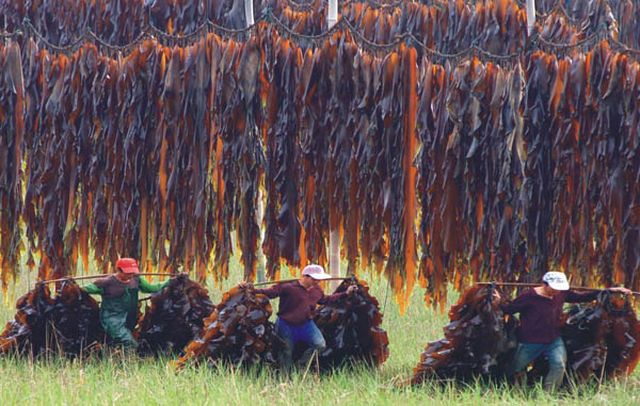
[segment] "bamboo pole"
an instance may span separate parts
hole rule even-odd
[[[35,283],[42,283],[47,284],[61,282],[68,280],[84,280],[97,279],[103,277],[107,277],[115,274],[110,274],[91,275],[74,277],[72,276],[55,279],[50,280],[38,281]],[[179,274],[155,273],[138,273],[134,275],[143,276],[174,276]]]
[[[475,284],[482,285],[493,285],[504,286],[525,287],[534,287],[539,286],[543,283],[531,283],[509,282],[478,282]],[[571,289],[575,290],[594,291],[599,291],[603,289],[584,287],[571,287]],[[631,294],[640,296],[640,292],[631,291]]]
[[[294,279],[289,279],[273,281],[260,282],[260,283],[253,284],[253,286],[262,286],[264,285],[275,284],[293,282],[298,280],[300,279],[296,278]],[[345,280],[352,279],[352,277],[331,277],[333,278],[328,278],[321,281],[330,281]]]

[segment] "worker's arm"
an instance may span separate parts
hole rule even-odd
[[[323,296],[318,302],[318,304],[328,304],[339,300],[348,296],[352,294],[357,290],[357,286],[356,285],[352,285],[348,287],[346,291],[341,292],[332,294],[333,295],[323,295]]]
[[[170,279],[164,282],[160,282],[155,284],[149,283],[144,277],[140,277],[139,280],[139,290],[143,293],[155,293],[161,290],[165,287],[170,283]]]
[[[597,299],[598,295],[601,291],[595,290],[596,291],[579,292],[568,290],[565,296],[565,302],[570,303],[579,303],[590,302]]]
[[[97,286],[93,283],[91,283],[83,287],[83,290],[88,293],[91,294],[98,294],[102,295],[103,293],[103,289]]]
[[[270,288],[264,289],[254,289],[254,293],[259,294],[263,294],[272,299],[277,297],[280,296],[281,292],[281,288],[282,284],[278,283],[279,284],[276,284]]]
[[[335,293],[331,295],[323,295],[323,296],[318,302],[319,305],[328,304],[339,300],[349,295],[345,292],[338,292],[340,293]]]
[[[529,305],[530,296],[526,295],[520,295],[512,302],[501,306],[502,310],[507,314],[512,314],[519,313],[526,309]]]

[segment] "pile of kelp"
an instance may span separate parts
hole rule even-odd
[[[566,321],[562,330],[562,336],[566,346],[568,356],[567,365],[567,371],[578,382],[582,382],[603,377],[621,377],[631,375],[640,360],[640,324],[630,301],[623,294],[603,291],[596,302],[585,305],[575,305],[571,307],[566,315]],[[542,360],[535,363],[530,374],[535,377],[546,373],[547,364]]]
[[[93,349],[99,349],[104,342],[105,338],[99,319],[99,308],[97,302],[86,293],[72,280],[61,282],[55,297],[52,297],[49,288],[43,284],[39,284],[17,301],[17,312],[13,320],[8,322],[0,337],[0,354],[7,354],[14,353],[35,356],[46,354],[55,354],[73,356],[77,356],[90,353]]]
[[[499,300],[493,293],[496,288],[492,286],[475,286],[465,291],[457,304],[453,306],[449,314],[451,322],[445,329],[445,338],[428,344],[414,372],[411,384],[419,384],[429,379],[466,381],[480,378],[498,380],[508,378],[508,367],[512,362],[516,345],[515,330],[517,323],[514,318],[503,313],[501,306],[507,303],[501,293]],[[578,382],[609,377],[630,376],[640,359],[640,323],[637,318],[629,297],[603,290],[596,301],[588,304],[574,305],[569,309],[561,333],[568,353],[567,368],[568,376]],[[528,373],[532,383],[547,374],[547,362],[543,357],[535,361]]]
[[[10,33],[0,45],[0,279],[4,287],[17,273],[22,246],[26,247],[29,267],[45,279],[88,269],[90,254],[104,273],[119,256],[133,248],[143,271],[177,269],[193,270],[198,280],[227,278],[235,231],[246,280],[254,280],[259,249],[265,254],[267,277],[276,278],[283,263],[296,267],[312,262],[326,265],[329,235],[339,235],[350,273],[369,267],[385,275],[402,307],[417,281],[426,289],[426,301],[444,306],[449,283],[460,289],[464,280],[537,280],[549,267],[567,270],[579,285],[621,284],[640,291],[640,214],[640,160],[637,131],[640,108],[637,51],[624,48],[638,45],[637,5],[623,0],[560,1],[564,9],[545,0],[533,36],[527,34],[525,10],[518,0],[418,2],[341,1],[341,21],[325,32],[325,2],[256,1],[256,26],[244,30],[243,1],[160,0],[118,0],[105,5],[96,1],[22,0],[0,3],[1,27]]]
[[[237,366],[267,365],[277,367],[278,356],[283,344],[275,332],[275,326],[269,319],[273,310],[266,295],[255,294],[253,288],[234,287],[224,295],[222,301],[204,322],[204,327],[200,335],[187,345],[182,356],[173,365],[179,370],[189,363],[205,361],[210,364],[227,363]],[[319,306],[314,320],[325,338],[327,346],[325,350],[319,354],[319,368],[326,370],[347,364],[351,365],[360,364],[371,366],[378,366],[385,362],[389,354],[387,333],[381,328],[382,316],[376,298],[370,295],[365,283],[355,279],[344,281],[335,292],[343,292],[352,284],[356,284],[358,288],[354,294],[344,297],[329,304]],[[297,348],[298,354],[304,348]]]
[[[369,294],[369,288],[362,280],[346,280],[336,289],[336,293],[346,291],[349,286],[353,285],[357,286],[357,290],[352,294],[318,308],[314,320],[326,340],[326,349],[319,353],[319,365],[321,369],[329,369],[345,365],[362,364],[372,366],[378,366],[383,364],[389,355],[387,332],[381,328],[383,315],[380,311],[379,304],[376,298]]]
[[[500,306],[507,302],[502,298],[496,299],[494,292],[500,293],[497,287],[488,286],[475,286],[466,290],[449,312],[450,323],[444,329],[445,338],[428,344],[414,372],[412,384],[419,384],[429,379],[438,379],[443,380],[453,378],[462,381],[469,381],[478,377],[497,378],[503,377],[516,345],[515,330],[516,324],[513,318],[506,317]]]
[[[188,344],[184,350],[184,354],[173,364],[176,369],[180,369],[192,362],[204,361],[209,364],[226,363],[236,366],[250,367],[255,365],[276,364],[278,349],[281,343],[274,330],[274,325],[268,320],[273,311],[268,298],[263,295],[256,295],[251,288],[235,287],[225,293],[221,302],[204,322],[204,326],[200,335]]]
[[[196,282],[191,280],[184,274],[171,279],[167,287],[150,297],[150,304],[145,311],[134,334],[139,344],[138,351],[142,354],[158,354],[171,355],[178,354],[191,341],[200,334],[203,326],[204,319],[212,313],[214,306],[209,297],[206,289]]]

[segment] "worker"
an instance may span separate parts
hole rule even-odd
[[[567,354],[564,343],[560,335],[561,319],[564,303],[589,302],[596,299],[600,291],[578,292],[571,291],[565,274],[560,272],[546,272],[543,277],[541,285],[528,289],[521,294],[511,303],[502,307],[506,314],[520,313],[520,322],[517,331],[518,344],[512,365],[509,372],[512,377],[519,375],[537,358],[543,355],[547,357],[549,364],[549,369],[543,383],[545,390],[552,391],[558,388],[564,377]],[[608,291],[630,294],[630,290],[622,287],[608,288]],[[496,291],[495,295],[500,298]]]
[[[170,280],[156,284],[151,284],[143,277],[139,275],[140,271],[136,260],[131,258],[121,258],[116,263],[116,273],[107,277],[101,278],[83,288],[88,294],[99,294],[102,298],[100,313],[101,324],[109,338],[116,344],[128,349],[136,349],[138,345],[132,334],[137,321],[138,311],[138,292],[149,293],[155,293],[167,286]]]
[[[296,281],[278,284],[266,289],[255,289],[254,293],[263,294],[271,298],[280,297],[280,302],[278,314],[274,330],[284,343],[284,347],[280,354],[279,362],[284,371],[289,372],[292,366],[293,351],[296,343],[301,342],[308,346],[301,357],[298,363],[303,366],[308,365],[314,355],[324,350],[326,346],[325,339],[313,320],[314,315],[317,304],[325,304],[333,302],[353,293],[358,288],[354,285],[349,286],[346,291],[326,296],[319,284],[320,281],[331,278],[320,265],[313,264],[306,266],[303,270],[300,278]],[[252,286],[243,281],[242,287]]]

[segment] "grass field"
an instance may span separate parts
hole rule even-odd
[[[317,377],[300,373],[289,379],[284,379],[265,371],[244,372],[222,368],[194,367],[177,374],[167,367],[167,360],[110,358],[85,362],[55,359],[32,362],[22,359],[0,359],[0,405],[63,404],[149,404],[153,405],[198,404],[228,405],[245,404],[258,405],[291,404],[309,405],[324,404],[366,405],[461,404],[471,405],[486,404],[602,404],[629,405],[640,404],[640,376],[638,372],[626,380],[606,383],[600,387],[592,386],[584,387],[575,393],[564,393],[552,396],[545,393],[539,388],[524,390],[480,384],[461,386],[428,384],[414,388],[397,388],[395,383],[410,377],[426,342],[442,337],[442,328],[447,322],[446,316],[426,308],[422,303],[422,293],[419,289],[414,292],[411,305],[405,315],[401,316],[390,294],[387,299],[383,326],[389,333],[391,358],[378,370],[340,370],[327,376]],[[13,317],[13,298],[3,297],[0,307],[0,318],[3,322]],[[384,305],[387,285],[384,280],[370,282],[372,292]],[[220,288],[211,288],[210,293],[216,303],[223,292],[233,284],[230,280]],[[26,292],[26,283],[22,281],[21,288],[16,286],[16,293]]]

